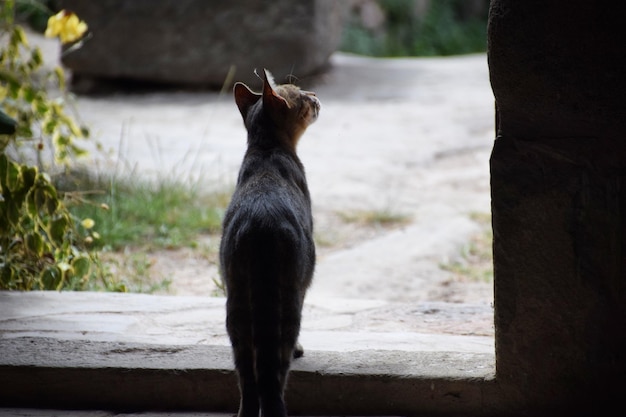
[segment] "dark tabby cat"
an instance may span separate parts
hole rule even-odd
[[[291,84],[275,86],[268,72],[264,71],[262,94],[253,93],[244,83],[237,83],[234,88],[234,96],[248,133],[248,146],[240,170],[236,188],[223,222],[223,233],[220,250],[220,262],[227,293],[227,314],[226,325],[232,346],[241,397],[238,417],[258,417],[260,408],[263,417],[282,417],[287,415],[283,395],[292,358],[301,356],[303,352],[297,341],[300,329],[301,314],[305,293],[312,279],[315,261],[315,252],[310,198],[303,166],[296,153],[296,145],[307,127],[317,119],[320,103],[313,93],[303,91]]]

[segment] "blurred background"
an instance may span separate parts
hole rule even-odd
[[[303,79],[324,71],[333,52],[338,51],[376,57],[443,56],[482,52],[486,51],[486,23],[489,0],[339,0],[275,1],[271,2],[247,1],[212,2],[188,0],[133,1],[107,0],[92,2],[77,0],[31,0],[17,3],[17,17],[42,33],[50,16],[62,9],[71,10],[88,23],[90,35],[82,48],[74,48],[63,55],[63,64],[72,71],[76,88],[90,89],[93,79],[123,80],[150,83],[189,85],[215,89],[229,86],[234,79],[249,82],[254,81],[253,69],[261,67],[271,67],[277,80],[283,83],[288,75]]]
[[[339,48],[342,51],[371,56],[386,57],[411,56],[442,56],[482,52],[486,51],[486,23],[489,0],[353,0],[350,4],[344,25],[341,42]]]

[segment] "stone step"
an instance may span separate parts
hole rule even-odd
[[[81,292],[0,292],[0,404],[18,407],[38,406],[42,407],[129,410],[235,411],[238,401],[238,394],[230,350],[224,327],[224,298],[181,297]],[[307,302],[302,333],[305,356],[293,363],[287,395],[290,411],[296,414],[394,414],[409,410],[458,412],[483,410],[482,391],[493,385],[495,370],[493,335],[485,324],[492,315],[490,306],[435,303],[412,306],[375,300],[312,299]]]

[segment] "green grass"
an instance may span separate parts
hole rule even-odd
[[[382,0],[378,2],[385,16],[386,25],[380,30],[371,30],[363,27],[355,16],[349,18],[344,29],[340,50],[365,55],[383,57],[414,56],[442,56],[482,52],[486,52],[487,24],[487,12],[482,18],[462,19],[458,13],[463,0],[433,0],[425,15],[418,19],[413,12],[414,3],[409,0]]]
[[[492,249],[493,235],[491,225],[491,217],[490,213],[471,213],[469,217],[480,225],[480,231],[471,237],[469,242],[463,246],[458,258],[452,261],[440,264],[440,268],[453,273],[458,278],[465,281],[474,282],[493,282],[493,262]]]
[[[65,195],[65,202],[77,222],[86,225],[89,233],[93,239],[91,245],[97,257],[96,267],[92,272],[88,289],[98,291],[117,291],[151,293],[158,291],[166,293],[172,281],[153,269],[154,260],[159,251],[189,248],[210,260],[217,256],[217,247],[199,243],[202,237],[219,235],[223,215],[230,199],[232,190],[225,187],[223,191],[205,192],[197,184],[175,179],[162,179],[155,182],[139,181],[128,178],[95,178],[86,172],[74,172],[55,179],[56,185]]]
[[[79,219],[94,219],[93,231],[100,236],[94,240],[94,245],[99,248],[106,248],[116,251],[128,246],[156,249],[170,249],[182,247],[193,247],[197,245],[197,237],[203,234],[217,234],[220,230],[222,218],[230,197],[230,191],[203,193],[196,185],[174,180],[163,180],[153,183],[114,178],[106,181],[97,181],[89,185],[88,191],[66,193],[71,203],[70,210]]]
[[[380,210],[357,210],[336,212],[343,222],[355,224],[360,226],[377,227],[391,227],[404,225],[410,222],[411,218],[407,215],[394,212],[388,209],[384,209]]]

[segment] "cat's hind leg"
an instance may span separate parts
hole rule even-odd
[[[284,304],[282,315],[282,327],[281,332],[282,336],[283,360],[284,361],[283,366],[289,366],[291,358],[301,358],[304,354],[304,349],[298,340],[301,324],[301,317],[302,301],[294,297],[289,302]]]
[[[253,356],[252,351],[246,348],[234,355],[240,359],[236,359],[237,374],[239,379],[240,399],[240,404],[238,413],[238,417],[258,417],[260,408],[258,388],[254,372]]]
[[[256,349],[256,371],[262,417],[287,417],[286,408],[283,397],[285,379],[282,371],[282,364],[283,360],[281,346],[280,305],[277,295],[271,291],[256,300],[254,313],[255,326],[253,331],[254,345]]]
[[[258,385],[262,417],[286,417],[287,415],[283,396],[285,380],[282,370],[282,354],[279,341],[280,336],[278,323],[272,323],[272,327],[259,328],[255,335],[255,345],[257,349],[256,362],[257,381]]]
[[[255,357],[252,344],[251,324],[250,311],[244,308],[241,300],[237,300],[235,296],[229,295],[227,302],[227,330],[230,338],[233,351],[234,361],[239,383],[240,397],[240,405],[238,413],[238,417],[258,417],[260,408],[259,399],[259,395],[255,372]]]

